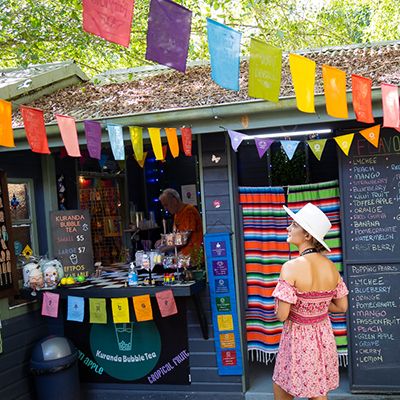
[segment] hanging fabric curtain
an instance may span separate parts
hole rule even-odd
[[[340,198],[338,180],[326,182],[294,186],[288,186],[288,206],[292,211],[296,212],[306,204],[311,202],[319,207],[328,216],[332,226],[326,237],[326,242],[332,251],[326,255],[334,263],[341,274],[343,273],[341,238],[340,225]],[[329,315],[330,317],[336,341],[340,365],[347,365],[347,334],[346,319],[344,314]],[[292,257],[298,257],[298,251],[293,247]]]
[[[285,195],[282,187],[239,187],[240,201],[243,212],[244,241],[248,299],[248,307],[246,311],[246,326],[249,356],[253,360],[262,361],[266,363],[273,360],[277,352],[282,330],[282,323],[277,320],[274,313],[274,300],[271,295],[277,283],[282,264],[289,259],[289,247],[286,241],[287,234],[286,230],[287,224],[286,214],[282,207],[285,203]]]

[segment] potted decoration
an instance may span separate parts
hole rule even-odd
[[[204,253],[203,246],[199,245],[201,246],[194,246],[191,251],[190,256],[190,265],[192,269],[191,270],[192,275],[195,280],[200,280],[204,279],[205,274],[204,265]]]

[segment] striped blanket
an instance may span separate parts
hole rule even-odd
[[[286,204],[295,212],[309,201],[319,206],[329,217],[333,226],[327,237],[327,243],[333,251],[329,256],[336,265],[339,271],[342,271],[342,262],[340,236],[339,191],[337,181],[288,187],[288,202],[283,187],[240,187],[239,192],[243,215],[244,241],[248,296],[248,305],[246,316],[247,337],[249,354],[251,359],[268,363],[273,360],[278,350],[282,325],[274,316],[274,300],[271,295],[279,276],[281,267],[290,257],[297,256],[297,252],[291,252],[286,241],[287,234],[286,229],[289,223],[288,217],[281,205]],[[345,317],[340,315],[331,318],[338,348],[339,360],[341,365],[347,365],[347,348],[346,325]]]

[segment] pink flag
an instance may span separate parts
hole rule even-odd
[[[83,28],[85,31],[101,37],[107,40],[121,45],[127,47],[129,46],[131,29],[134,4],[134,0],[105,0],[101,1],[95,0],[83,0]]]
[[[155,296],[156,296],[157,301],[160,311],[162,317],[166,317],[172,315],[177,314],[177,309],[176,304],[173,293],[171,289],[167,290],[165,290],[160,292],[156,292]]]
[[[260,158],[262,158],[265,153],[274,141],[271,139],[255,138],[255,141],[258,153]]]
[[[101,154],[101,125],[99,122],[91,121],[84,121],[85,132],[87,144],[87,148],[89,152],[90,157],[100,160]]]
[[[191,128],[187,127],[183,127],[181,128],[180,129],[182,138],[182,142],[183,150],[186,156],[191,156],[192,154],[192,132]]]
[[[59,317],[58,316],[58,311],[59,299],[60,295],[56,293],[53,293],[45,291],[43,294],[42,307],[41,313],[43,316],[47,316],[55,318]]]
[[[383,115],[383,127],[388,127],[396,129],[400,127],[399,94],[397,85],[383,83],[381,86],[382,93]]]
[[[74,157],[81,157],[81,155],[79,147],[78,138],[75,121],[72,117],[60,115],[56,115],[56,119],[60,130],[63,142],[69,156]]]
[[[248,135],[242,134],[242,133],[231,130],[228,130],[228,133],[230,137],[231,141],[231,146],[236,153],[239,146],[244,139],[248,138]]]
[[[28,141],[32,151],[35,152],[45,154],[50,154],[50,149],[49,151],[44,119],[44,115],[42,110],[20,105],[20,108]]]

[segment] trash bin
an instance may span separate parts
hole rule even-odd
[[[42,340],[36,344],[33,350],[31,361],[31,371],[34,376],[37,398],[39,400],[79,400],[80,396],[80,387],[77,360],[78,358],[78,351],[72,343],[65,337],[51,336]]]

